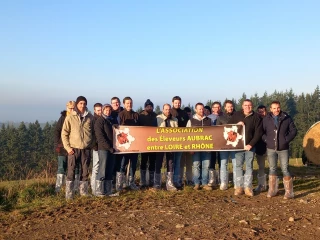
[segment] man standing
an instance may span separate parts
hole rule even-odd
[[[95,187],[96,177],[98,173],[99,165],[98,147],[97,143],[95,143],[93,148],[92,157],[93,162],[92,165],[91,185],[91,187],[93,196],[94,195],[96,195],[95,192]],[[98,118],[102,115],[102,104],[100,103],[95,103],[94,106],[94,111],[93,126]]]
[[[167,172],[166,181],[166,189],[169,191],[177,191],[177,189],[174,185],[173,180],[173,155],[175,155],[171,152],[158,152],[156,155],[155,175],[154,188],[156,189],[160,189],[161,187],[161,171],[164,154],[166,157]],[[172,107],[168,104],[164,104],[163,107],[163,112],[157,116],[157,126],[160,127],[178,127],[178,120],[172,116],[170,112]]]
[[[121,190],[123,184],[125,171],[130,159],[130,168],[129,181],[129,185],[132,190],[139,190],[139,187],[136,186],[135,181],[135,175],[137,162],[138,158],[138,154],[136,153],[131,153],[129,154],[123,154],[123,160],[122,158],[120,169],[117,169],[117,174],[116,181],[118,181],[117,185],[119,186],[118,189]],[[126,97],[123,99],[124,109],[124,110],[119,113],[119,120],[120,125],[129,126],[140,126],[139,119],[139,114],[136,112],[132,110],[133,102],[131,98],[132,97]]]
[[[236,162],[235,155],[235,151],[221,151],[219,152],[221,160],[220,175],[220,179],[221,181],[220,186],[220,190],[227,190],[228,188],[228,176],[229,178],[228,165],[229,157],[230,157],[232,161],[233,171],[233,177],[235,177]],[[234,108],[234,104],[231,100],[227,100],[224,102],[224,106],[225,112],[217,118],[216,126],[217,125],[221,125],[228,124],[235,111]],[[211,171],[210,169],[209,175],[212,175]]]
[[[177,118],[178,120],[178,127],[186,127],[187,123],[189,119],[188,115],[185,111],[181,109],[181,98],[178,96],[174,96],[172,100],[172,106],[171,113],[172,117]],[[174,183],[176,187],[181,188],[182,186],[182,180],[180,174],[180,164],[182,153],[183,152],[175,152],[174,155],[174,159],[173,163],[174,169],[174,178],[173,176]]]
[[[147,185],[147,179],[149,179],[149,186],[153,186],[154,185],[155,163],[156,157],[156,153],[152,152],[148,152],[150,153],[141,153],[140,174],[140,187],[146,187]],[[153,104],[150,100],[148,98],[144,105],[144,109],[139,115],[139,121],[142,127],[143,126],[151,126],[156,127],[157,125],[157,115],[153,110],[154,105]],[[149,161],[148,171],[147,170],[147,163]],[[149,174],[149,176],[147,176],[147,171]]]
[[[76,109],[71,115],[67,116],[64,122],[61,134],[62,141],[64,147],[68,153],[68,171],[66,185],[66,199],[68,200],[74,198],[74,188],[75,170],[75,166],[81,164],[80,179],[80,195],[84,196],[88,196],[88,180],[90,160],[90,149],[94,140],[93,125],[93,116],[88,111],[86,107],[87,105],[87,100],[84,96],[79,96],[76,101]]]
[[[289,162],[289,143],[294,139],[297,134],[297,130],[295,125],[291,117],[285,112],[281,111],[280,102],[278,101],[273,101],[270,106],[270,111],[267,115],[263,120],[263,134],[262,138],[264,142],[266,142],[267,149],[267,153],[269,165],[269,188],[268,192],[267,197],[274,197],[277,193],[277,163],[279,158],[281,168],[283,175],[283,180],[285,191],[284,199],[289,199],[294,197],[293,188],[293,180],[290,173],[288,168]]]
[[[220,153],[218,152],[213,151],[212,153],[211,151],[211,156],[209,168],[209,181],[208,185],[214,187],[218,184],[219,177],[220,161]],[[216,101],[211,104],[212,113],[208,116],[212,121],[212,125],[216,125],[217,119],[222,115],[221,108],[221,103],[217,101]],[[216,165],[218,159],[218,166],[219,166],[218,170],[214,170],[216,169]]]
[[[262,123],[261,119],[257,113],[253,111],[253,105],[251,99],[246,99],[242,104],[242,110],[234,113],[229,122],[231,124],[241,124],[245,126],[245,142],[244,151],[235,152],[236,164],[235,189],[234,195],[241,195],[244,193],[248,196],[253,196],[252,184],[253,176],[253,161],[255,150],[255,146],[257,142],[258,142],[262,135]],[[245,174],[243,177],[243,166],[244,162],[246,166]]]
[[[267,188],[266,183],[266,177],[265,170],[266,150],[266,144],[261,138],[257,143],[255,148],[256,148],[255,154],[256,152],[256,157],[258,165],[258,186],[253,190],[256,192],[266,191]],[[264,105],[259,105],[257,108],[257,112],[262,119],[266,116],[267,113],[266,108]]]
[[[208,185],[209,166],[210,162],[211,152],[202,151],[200,152],[201,151],[193,153],[193,180],[195,185],[194,189],[199,191],[200,187],[200,182],[202,185],[204,190],[212,190],[212,187]],[[189,120],[186,126],[189,127],[212,126],[212,122],[210,118],[206,117],[204,114],[204,105],[201,103],[196,103],[195,108],[196,114]]]

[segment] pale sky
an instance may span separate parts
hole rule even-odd
[[[261,97],[264,92],[284,91],[292,89],[295,94],[312,93],[319,83],[320,69],[320,24],[320,1],[210,1],[167,0],[161,1],[135,0],[119,1],[85,1],[79,0],[69,1],[55,0],[41,1],[5,0],[0,2],[0,122],[13,121],[44,122],[58,119],[68,100],[74,100],[80,95],[86,96],[90,111],[96,102],[109,103],[112,96],[118,96],[121,100],[126,96],[132,96],[135,109],[143,105],[148,98],[161,107],[166,102],[170,103],[173,96],[179,95],[185,105],[210,100],[239,99],[244,92],[249,97],[257,92]]]

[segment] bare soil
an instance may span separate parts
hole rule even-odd
[[[296,176],[294,182],[295,198],[290,200],[283,200],[284,190],[281,183],[278,196],[268,199],[265,191],[252,197],[242,196],[234,196],[232,187],[225,191],[216,190],[210,191],[201,190],[196,192],[189,185],[182,190],[177,192],[143,190],[136,192],[129,191],[124,193],[119,197],[107,198],[77,198],[70,202],[65,202],[59,207],[50,207],[23,214],[19,211],[5,212],[0,212],[0,239],[136,239],[320,239],[320,180],[318,175],[311,176]],[[64,201],[62,194],[60,198]]]

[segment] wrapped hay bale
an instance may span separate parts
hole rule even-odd
[[[306,133],[303,140],[303,146],[305,154],[308,160],[315,164],[320,165],[320,121],[312,125]]]

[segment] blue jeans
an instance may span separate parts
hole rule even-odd
[[[230,157],[232,161],[233,177],[234,179],[235,177],[236,164],[235,151],[220,151],[220,156],[221,160],[220,167],[220,178],[222,182],[225,179],[227,179],[228,169],[228,163],[229,157]]]
[[[206,185],[208,184],[209,166],[210,162],[211,154],[210,152],[195,152],[192,157],[193,162],[192,171],[194,184],[198,184],[202,183],[202,185]]]
[[[137,162],[138,158],[138,154],[136,153],[131,153],[129,154],[123,154],[123,157],[121,163],[120,172],[125,173],[126,168],[130,159],[130,169],[129,176],[132,176],[134,178],[135,175]]]
[[[178,182],[180,177],[181,177],[180,174],[180,164],[182,153],[183,152],[174,152],[173,157],[173,162],[174,174],[173,179],[174,177],[174,182],[176,183]]]
[[[114,168],[115,158],[114,154],[113,154],[106,150],[99,150],[98,152],[99,156],[99,160],[98,171],[96,178],[96,180],[101,180],[99,181],[108,180],[112,180],[113,170]]]
[[[236,187],[252,187],[252,182],[253,166],[253,162],[255,150],[253,147],[250,151],[243,151],[237,152],[235,153],[236,163],[236,182],[235,180]],[[243,180],[243,166],[245,163],[246,168],[244,178]]]
[[[93,150],[92,153],[92,167],[91,184],[91,188],[94,189],[95,189],[95,181],[98,173],[99,167],[99,156],[98,151]]]
[[[278,159],[279,159],[282,172],[284,177],[288,176],[289,177],[291,176],[289,170],[288,171],[289,161],[289,154],[288,150],[285,150],[279,151],[271,149],[267,149],[267,153],[269,165],[269,175],[277,175],[277,165]]]

